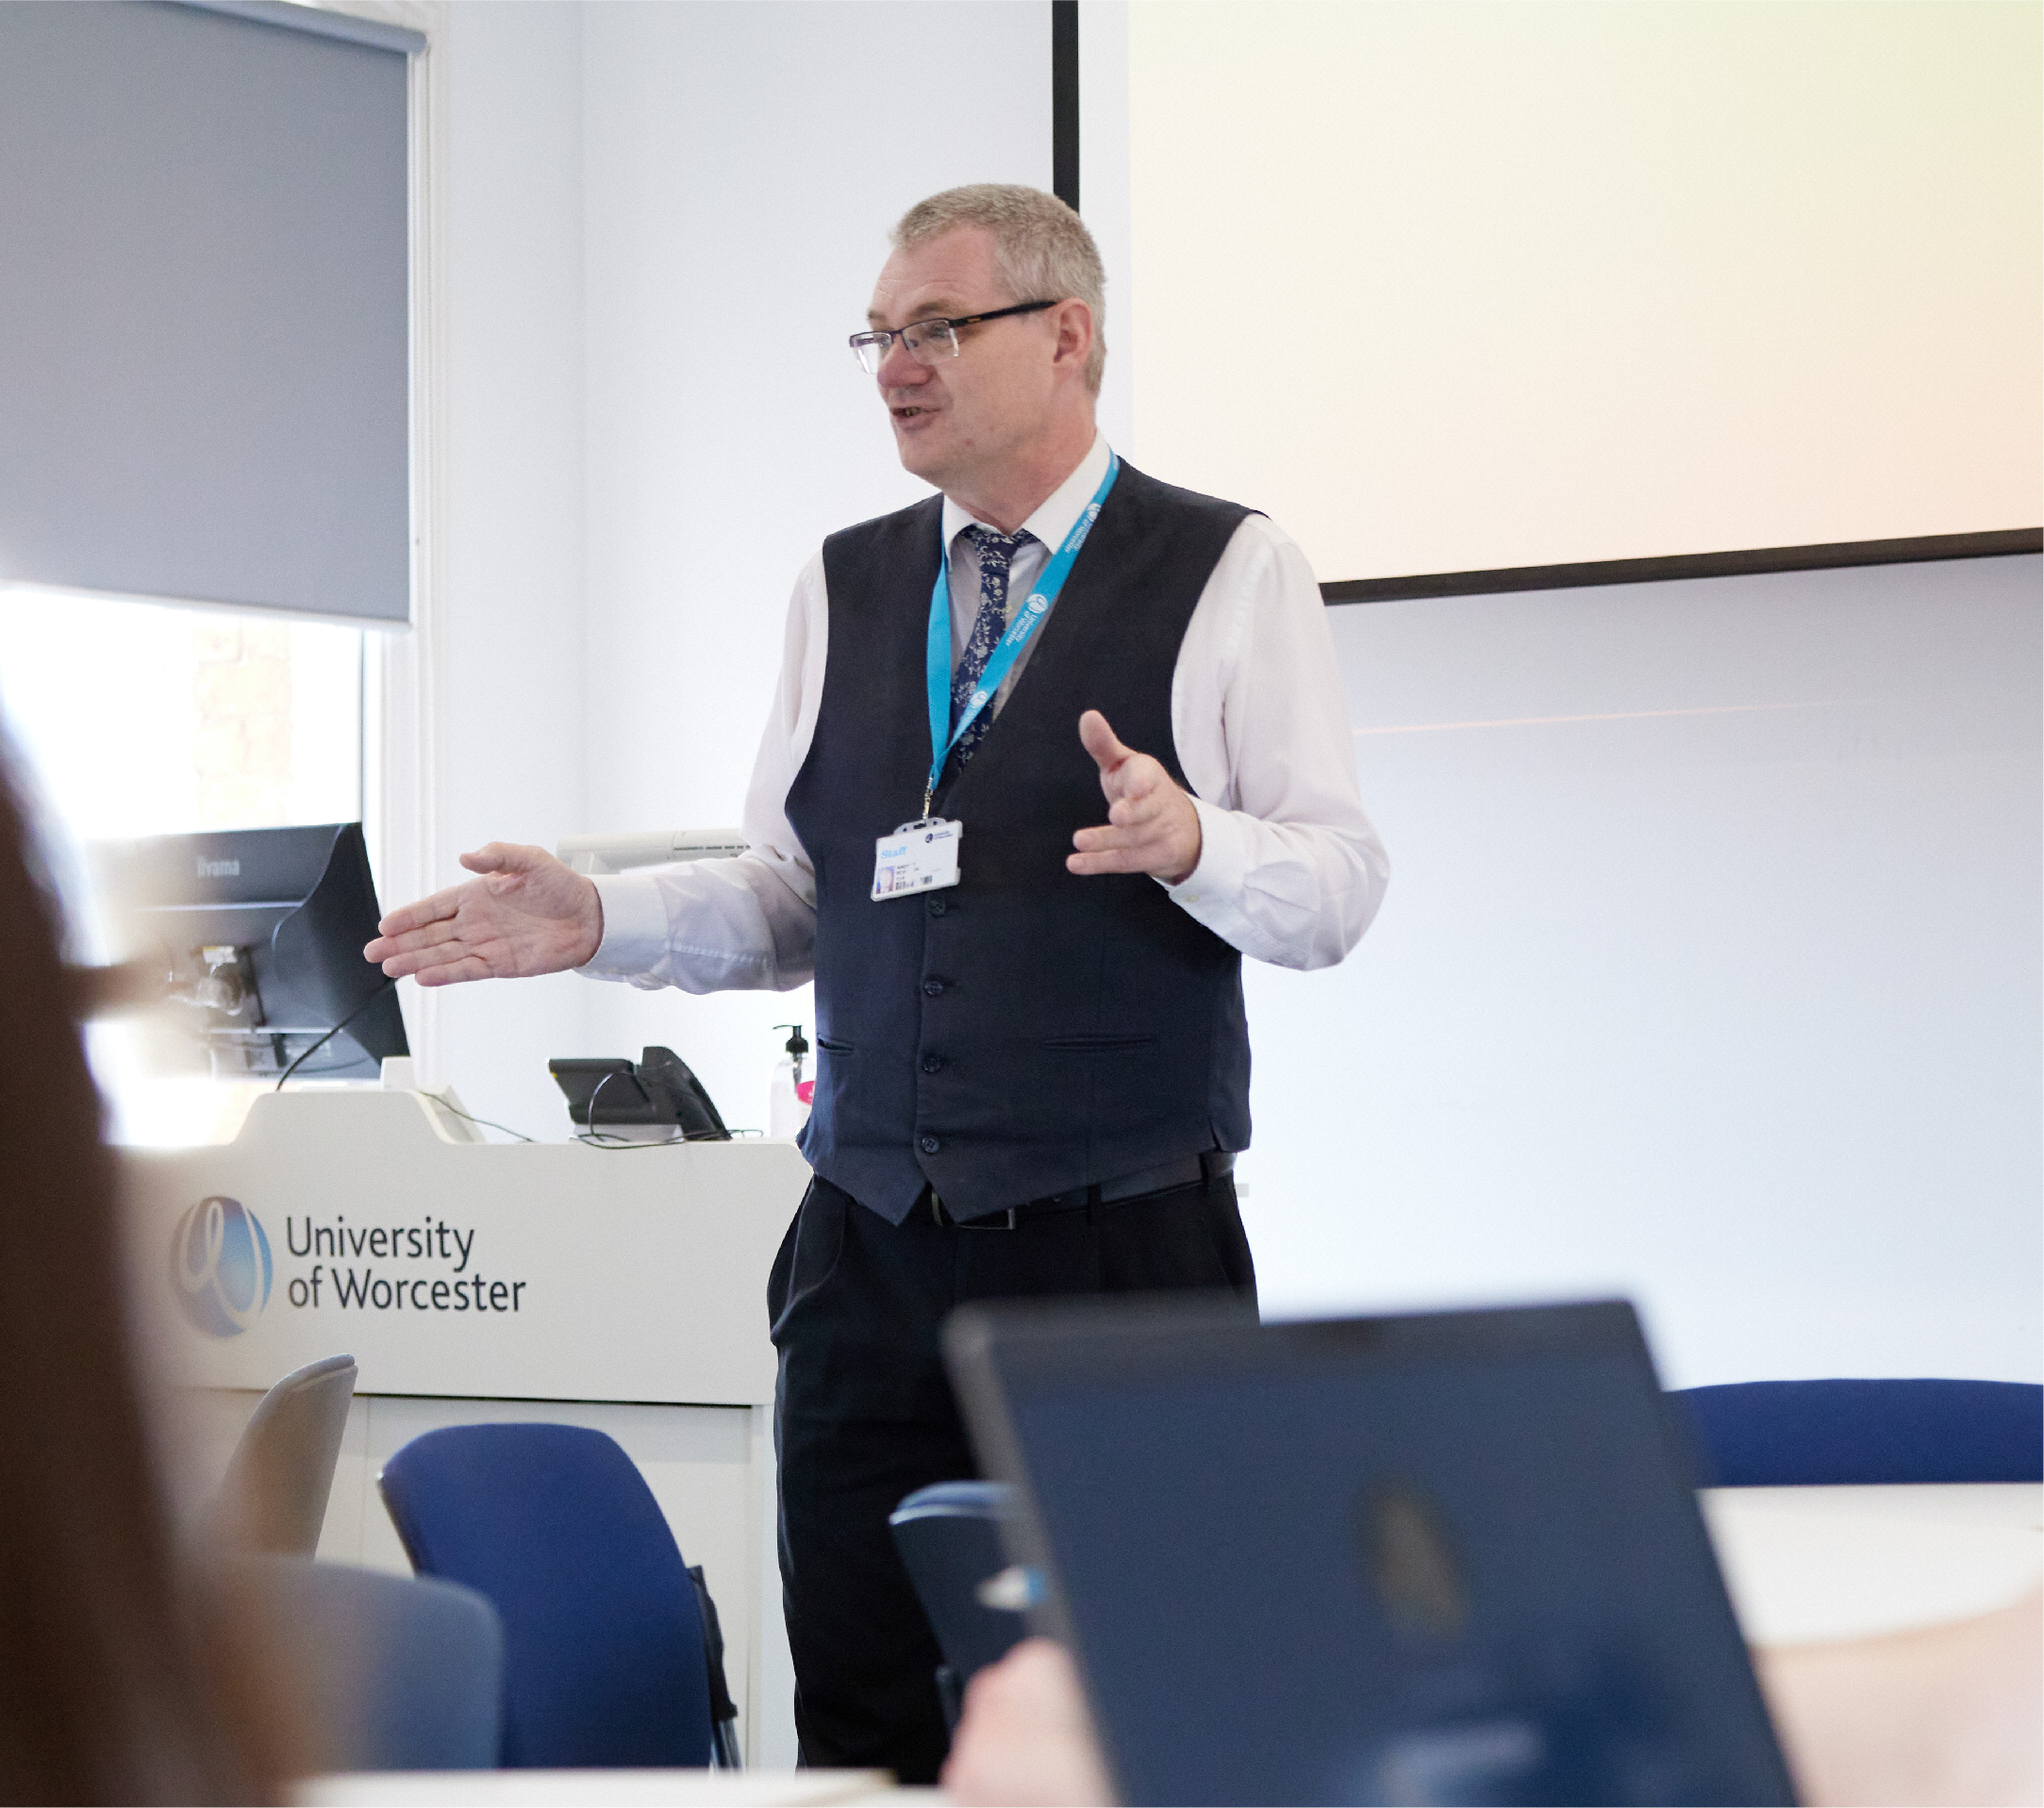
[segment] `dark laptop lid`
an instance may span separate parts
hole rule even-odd
[[[1785,1803],[1791,1790],[1696,1502],[1687,1464],[1631,1306],[1614,1302],[1260,1326],[1236,1307],[1163,1304],[970,1308],[955,1318],[946,1339],[954,1378],[988,1472],[1018,1489],[1017,1557],[1042,1568],[1049,1591],[1038,1626],[1071,1644],[1084,1676],[1111,1772],[1126,1802]]]

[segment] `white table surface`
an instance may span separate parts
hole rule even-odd
[[[2036,1586],[2044,1571],[2044,1487],[2018,1485],[1719,1489],[1706,1492],[1703,1501],[1728,1586],[1750,1643],[1773,1644],[1850,1637],[1935,1624],[2006,1606]]]
[[[1769,1644],[1847,1637],[1930,1624],[2004,1607],[2036,1585],[2044,1570],[2044,1486],[1999,1485],[1720,1489],[1703,1496],[1703,1508],[1735,1605],[1750,1642]],[[942,1802],[939,1791],[894,1787],[880,1771],[704,1772],[688,1770],[520,1771],[334,1775],[307,1782],[296,1800],[311,1808],[513,1808],[513,1804],[717,1804],[721,1808],[810,1808],[811,1804]]]
[[[412,1803],[437,1808],[555,1808],[590,1803],[595,1808],[653,1808],[656,1803],[681,1808],[836,1808],[836,1804],[929,1803],[943,1800],[937,1790],[898,1788],[888,1772],[875,1770],[711,1771],[692,1769],[522,1770],[338,1774],[312,1779],[301,1785],[294,1800],[307,1808],[404,1808]]]

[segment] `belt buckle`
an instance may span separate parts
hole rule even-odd
[[[979,1222],[959,1220],[944,1205],[939,1196],[932,1189],[931,1196],[933,1215],[939,1224],[949,1223],[951,1227],[963,1232],[994,1233],[1016,1231],[1019,1227],[1018,1208],[1011,1206],[1005,1210],[1005,1222]]]

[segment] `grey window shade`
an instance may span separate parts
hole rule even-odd
[[[401,622],[409,617],[407,50],[424,41],[394,28],[290,6],[191,6],[139,0],[0,0],[0,578],[141,595]]]

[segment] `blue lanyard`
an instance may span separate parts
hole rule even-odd
[[[947,545],[940,549],[940,562],[931,599],[926,652],[926,676],[933,756],[923,804],[924,818],[951,751],[995,695],[1022,652],[1039,630],[1058,596],[1119,473],[1119,456],[1111,452],[1105,478],[1009,624],[960,715],[956,731],[950,728],[952,665],[951,598]]]

